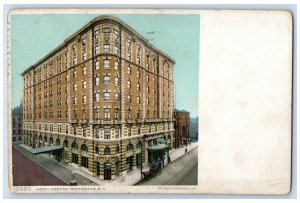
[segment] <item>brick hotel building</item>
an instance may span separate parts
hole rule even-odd
[[[128,25],[114,16],[99,16],[88,23],[68,38],[59,46],[22,73],[24,79],[23,104],[23,120],[24,144],[32,147],[34,153],[50,151],[67,163],[91,175],[104,179],[113,179],[141,166],[141,161],[146,165],[159,161],[165,164],[168,150],[173,148],[174,142],[174,122],[173,118],[174,98],[173,67],[176,61],[155,47]]]

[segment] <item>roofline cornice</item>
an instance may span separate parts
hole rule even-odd
[[[81,28],[66,39],[57,47],[45,56],[22,72],[21,74],[23,77],[25,73],[38,66],[48,58],[52,57],[58,51],[63,48],[71,41],[83,32],[90,27],[102,22],[103,21],[107,21],[115,22],[122,26],[126,29],[133,33],[133,34],[139,38],[148,46],[154,50],[158,53],[166,57],[174,64],[177,62],[171,57],[161,50],[157,48],[152,44],[145,38],[142,35],[135,31],[136,30],[117,17],[109,15],[100,15],[102,16],[98,16],[91,20],[83,26]]]

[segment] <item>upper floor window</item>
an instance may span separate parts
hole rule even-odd
[[[96,29],[94,33],[94,37],[97,41],[99,38],[99,29]]]
[[[110,76],[104,76],[104,83],[105,85],[109,85],[110,83]]]
[[[103,51],[105,52],[109,52],[110,50],[110,45],[108,44],[104,44],[103,47]]]
[[[104,68],[110,68],[110,60],[109,59],[105,59],[104,62]]]
[[[110,28],[108,27],[104,27],[103,30],[104,36],[110,36]]]
[[[108,92],[104,92],[104,101],[110,101],[110,93]]]

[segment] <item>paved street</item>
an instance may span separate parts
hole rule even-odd
[[[155,177],[145,181],[143,181],[137,184],[138,185],[197,185],[198,173],[198,155],[197,157],[198,151],[198,147],[189,152],[189,153],[181,157],[175,161],[171,163],[162,169]]]
[[[28,161],[32,164],[24,165],[24,166],[19,164],[14,166],[15,170],[24,170],[25,166],[27,171],[31,171],[33,167],[40,167],[44,169],[45,170],[43,174],[49,174],[55,177],[56,177],[66,184],[70,183],[71,177],[71,170],[68,169],[58,164],[55,160],[51,159],[45,159],[44,156],[46,155],[36,155],[35,157],[29,154],[25,154],[25,149],[18,145],[13,145],[13,148],[15,151],[22,152],[23,158],[24,160]],[[90,180],[76,173],[75,177],[78,185],[97,185],[97,184]],[[25,176],[34,176],[35,174],[33,173],[26,174],[28,173],[26,173],[22,175]],[[42,176],[37,176],[36,179],[44,179],[44,177]],[[18,158],[16,161],[13,156],[13,161],[15,160],[16,164],[20,161],[19,160]],[[48,184],[44,183],[47,185],[51,185],[52,184]],[[18,181],[18,178],[16,178],[16,181]]]
[[[13,172],[13,185],[16,186],[29,186],[33,185],[37,186],[48,185],[67,185],[65,182],[59,179],[50,173],[42,167],[33,162],[31,159],[29,159],[17,150],[13,148],[12,152],[13,158],[13,166],[14,164]]]

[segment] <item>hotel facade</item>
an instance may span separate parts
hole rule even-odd
[[[174,120],[173,116],[174,100],[173,67],[176,61],[155,47],[128,25],[114,16],[99,16],[88,23],[68,38],[54,50],[22,73],[24,79],[23,104],[23,122],[24,144],[34,149],[40,149],[35,153],[51,151],[56,156],[72,166],[101,179],[115,179],[119,176],[124,176],[127,172],[136,168],[158,162],[164,164],[168,162],[168,150],[173,148],[174,142]]]

